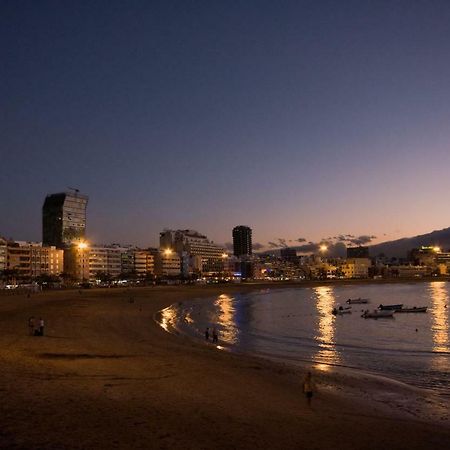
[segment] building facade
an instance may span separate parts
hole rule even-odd
[[[160,246],[161,252],[168,250],[175,252],[180,258],[189,259],[189,266],[192,273],[199,271],[199,274],[210,274],[223,272],[223,261],[225,253],[224,248],[212,242],[205,236],[194,230],[164,230],[160,235]]]
[[[48,195],[45,199],[42,210],[43,244],[46,246],[54,246],[58,248],[64,248],[76,242],[84,240],[86,231],[86,211],[88,200],[87,196],[77,191],[73,192],[59,193]]]
[[[233,240],[233,252],[235,256],[239,257],[252,255],[252,229],[247,226],[240,225],[233,228],[232,234]]]

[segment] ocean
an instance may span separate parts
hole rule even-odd
[[[293,364],[308,362],[325,370],[338,366],[350,368],[388,377],[418,387],[430,389],[442,395],[450,395],[450,291],[448,282],[437,281],[418,283],[325,285],[321,286],[287,289],[268,289],[246,294],[223,294],[213,298],[180,302],[162,311],[160,323],[168,331],[172,330],[203,340],[206,327],[216,327],[219,332],[218,348],[248,353]],[[395,313],[393,318],[365,319],[360,316],[365,309],[375,309],[380,304],[400,304],[407,306],[428,306],[427,313]],[[332,315],[332,307],[345,306],[347,298],[369,298],[369,305],[352,305],[352,313],[340,316]]]

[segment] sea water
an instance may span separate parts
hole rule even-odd
[[[417,386],[431,389],[442,395],[450,395],[450,291],[448,282],[431,282],[394,284],[366,284],[330,285],[290,289],[270,289],[248,294],[223,294],[206,301],[204,299],[182,302],[162,311],[161,323],[165,328],[172,327],[185,334],[203,339],[205,327],[215,327],[219,330],[220,346],[293,363],[306,361],[326,367],[341,366],[362,370],[385,376]],[[393,318],[365,319],[360,316],[365,309],[375,309],[380,304],[400,304],[405,307],[428,306],[427,313],[395,313]],[[347,298],[370,298],[370,304],[352,305],[352,314],[333,316],[332,309],[340,305],[345,306]]]

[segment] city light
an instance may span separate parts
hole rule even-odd
[[[325,244],[321,244],[320,246],[320,250],[321,252],[325,252],[329,249],[328,248]]]
[[[79,242],[77,246],[78,246],[78,249],[82,250],[87,248],[88,246],[89,245],[85,242]]]
[[[168,248],[164,250],[164,255],[167,256],[171,255],[172,253],[172,249]]]
[[[435,246],[434,248],[433,246],[433,251],[437,253],[440,253],[441,252],[441,248],[437,246]]]
[[[228,254],[226,253],[222,253],[222,258],[225,258],[223,259],[228,258]]]

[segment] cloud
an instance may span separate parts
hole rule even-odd
[[[269,241],[268,243],[268,247],[271,248],[279,248],[279,244]]]
[[[288,247],[286,239],[280,238],[278,238],[278,242],[280,247]]]
[[[260,250],[264,248],[265,246],[263,244],[259,243],[254,243],[252,244],[253,250]]]
[[[348,242],[357,245],[364,245],[369,243],[372,242],[373,239],[376,239],[376,236],[372,235],[362,235],[356,238],[349,239]]]
[[[294,241],[301,243],[306,242],[306,239],[304,238],[299,238]]]

